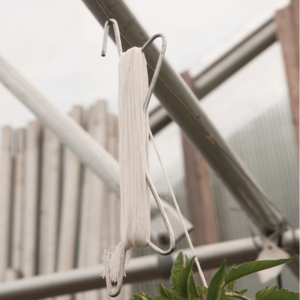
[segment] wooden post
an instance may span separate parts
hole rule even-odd
[[[23,240],[22,267],[22,272],[24,277],[30,277],[37,274],[37,254],[38,256],[37,248],[38,224],[39,202],[39,194],[38,196],[40,175],[39,172],[40,150],[41,126],[36,120],[28,124],[26,136],[25,168],[24,207],[24,217]]]
[[[90,178],[91,188],[91,192],[89,202],[90,202],[88,214],[89,226],[88,224],[87,247],[86,267],[96,265],[102,262],[103,248],[103,244],[105,244],[109,235],[108,213],[107,208],[108,206],[107,191],[103,182],[93,173]],[[92,137],[103,147],[106,148],[107,134],[107,118],[106,101],[98,101],[93,108],[93,123],[91,133]],[[84,298],[86,300],[95,300],[100,299],[100,290],[94,290],[85,293]],[[106,234],[104,237],[101,230],[105,229]]]
[[[89,221],[89,217],[91,193],[91,177],[93,176],[93,172],[89,168],[85,167],[83,169],[82,191],[81,210],[80,217],[79,240],[79,247],[77,268],[83,268],[87,266],[87,253],[88,249],[87,244],[88,239]],[[93,124],[94,118],[93,114],[95,113],[94,107],[91,107],[86,115],[86,129],[89,134],[92,134],[93,130]],[[82,292],[75,295],[76,300],[85,300],[85,292]]]
[[[78,214],[81,179],[81,165],[78,159],[69,149],[65,148],[64,150],[63,173],[63,192],[62,201],[61,222],[59,235],[58,256],[58,271],[63,271],[71,269],[75,267],[77,239]],[[70,114],[75,121],[80,124],[82,123],[83,115],[83,109],[79,106],[75,106]],[[60,300],[66,300],[71,299],[71,295],[57,297]]]
[[[49,130],[44,130],[43,143],[42,179],[41,204],[41,212],[40,210],[41,220],[40,240],[39,271],[40,274],[49,273],[54,273],[56,270],[58,235],[59,212],[60,184],[60,180],[61,146],[59,140]]]
[[[25,156],[25,140],[26,138],[25,133],[25,129],[18,129],[16,133],[16,147],[14,177],[14,195],[13,218],[13,227],[12,250],[12,267],[19,275],[19,278],[22,274],[22,249],[23,235],[22,233],[24,221],[23,215],[24,205],[24,184],[25,176],[24,178]]]
[[[286,73],[289,89],[292,117],[296,135],[296,139],[299,149],[299,0],[292,0],[290,5],[283,9],[276,12],[277,37],[281,45],[285,65]]]
[[[92,172],[89,168],[85,167],[83,169],[82,192],[80,211],[81,211],[80,216],[79,241],[79,245],[77,267],[79,268],[83,268],[87,266],[87,245],[89,225],[89,210],[91,195],[91,180]],[[85,122],[86,131],[91,135],[93,128],[93,116],[94,110],[92,106],[85,115]],[[85,300],[85,292],[80,293],[76,293],[75,298],[77,300]]]
[[[8,266],[9,259],[9,255],[10,223],[10,216],[11,214],[10,210],[12,185],[12,158],[11,154],[12,136],[12,128],[7,126],[2,129],[1,153],[0,160],[0,212],[0,277],[0,281],[5,280],[5,272]]]
[[[219,240],[218,226],[215,206],[210,177],[208,164],[194,147],[187,137],[182,132],[182,139],[186,177],[186,185],[188,200],[188,205],[190,220],[194,226],[194,229],[191,236],[194,245],[197,246],[218,242]],[[186,71],[182,76],[187,83],[193,91],[192,81],[188,73]],[[206,271],[205,274],[207,281],[210,281],[214,273],[211,271]]]

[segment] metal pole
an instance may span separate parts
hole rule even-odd
[[[239,70],[259,54],[265,50],[276,41],[276,25],[273,18],[266,19],[254,31],[247,35],[229,49],[224,51],[223,54],[218,57],[207,66],[200,71],[193,79],[196,96],[200,100],[232,75]],[[166,110],[162,106],[158,106],[154,110],[150,112],[150,123],[152,132],[156,133],[172,121]]]
[[[99,265],[92,268],[72,270],[64,272],[45,275],[41,275],[33,277],[0,284],[0,300],[21,300],[38,299],[83,291],[105,287],[105,281],[102,277],[104,269],[103,265]],[[255,260],[260,250],[255,244],[253,238],[245,238],[241,239],[196,247],[196,253],[201,265],[204,270],[219,267],[225,258],[229,267],[233,263],[238,264],[252,260]],[[170,276],[171,269],[178,252],[167,257],[152,255],[131,259],[126,269],[126,276],[123,283],[131,283]],[[288,231],[283,234],[283,249],[290,252],[295,247],[294,243],[299,244],[299,229],[296,229],[293,235],[293,231]],[[192,256],[189,249],[182,250],[190,259]],[[257,244],[262,245],[261,237],[254,237]]]
[[[173,120],[178,124],[194,145],[203,155],[210,164],[213,169],[217,172],[234,195],[241,206],[256,225],[266,234],[268,234],[282,227],[284,222],[284,217],[271,203],[267,197],[238,158],[223,139],[205,114],[198,105],[196,97],[181,77],[176,73],[168,62],[164,60],[156,86],[155,93],[158,98]],[[116,1],[113,6],[110,0],[83,0],[99,22],[103,25],[108,18],[115,18],[118,22],[122,38],[122,43],[124,51],[133,46],[141,46],[148,40],[148,36],[142,26],[127,6],[125,1]],[[149,74],[153,74],[157,60],[159,52],[155,46],[151,43],[145,52],[147,58]]]
[[[62,112],[32,86],[11,66],[0,55],[0,81],[21,101],[33,112],[44,126],[53,132],[64,145],[70,148],[81,161],[92,170],[103,180],[107,187],[120,196],[119,183],[119,166],[117,161],[103,148],[81,127],[70,117]],[[176,210],[163,200],[164,206],[172,227],[175,228],[174,233],[176,240],[184,235],[184,229],[176,224],[180,223]],[[155,222],[161,223],[157,206],[153,198],[151,201],[151,211],[155,217]],[[156,237],[164,231],[164,226],[156,226],[157,230],[151,234]],[[193,228],[192,224],[186,219],[184,220],[189,231]]]

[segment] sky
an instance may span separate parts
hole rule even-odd
[[[109,40],[108,53],[105,58],[101,57],[103,30],[81,0],[25,0],[0,0],[0,54],[45,96],[64,112],[70,111],[71,107],[78,104],[88,108],[99,99],[105,99],[112,113],[117,114],[117,76],[118,58],[115,45]],[[179,73],[187,70],[194,75],[223,49],[229,46],[252,29],[263,19],[274,14],[275,10],[287,4],[287,0],[215,0],[209,1],[197,0],[173,1],[159,0],[144,1],[136,0],[127,0],[128,4],[150,35],[161,32],[166,35],[168,42],[166,57]],[[274,82],[284,81],[284,72],[279,45],[275,44],[206,97],[200,105],[208,115],[225,138],[279,100],[286,91],[286,85],[276,86]],[[183,174],[182,153],[178,126],[172,124],[155,137],[167,169],[172,174],[171,181],[177,181]],[[34,118],[33,114],[0,83],[0,126],[9,125],[15,128],[25,125]],[[278,97],[262,102],[258,91],[266,91],[271,87],[278,89]],[[155,175],[160,168],[153,154],[151,153],[152,171]],[[153,98],[150,103],[152,107],[158,104]]]

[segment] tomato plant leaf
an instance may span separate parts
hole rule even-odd
[[[232,281],[227,285],[228,290],[232,292],[233,292],[236,282],[236,280]]]
[[[240,291],[240,293],[241,295],[245,294],[248,290],[249,289],[244,289]]]
[[[138,294],[133,295],[133,299],[132,297],[131,300],[153,300],[153,298],[152,298],[147,294],[141,293],[141,295],[136,295]]]
[[[171,292],[169,292],[160,282],[159,287],[159,292],[161,296],[168,299],[172,299],[172,295]]]
[[[194,298],[198,298],[198,293],[196,287],[196,286],[193,275],[192,269],[192,267],[189,275],[187,284],[188,296],[188,300],[193,300]]]
[[[207,288],[202,285],[200,286],[198,286],[196,287],[198,296],[200,300],[204,300],[205,298],[204,294],[205,295],[207,295],[208,291],[208,288]]]
[[[283,289],[277,290],[278,286],[275,286],[269,289],[266,287],[260,291],[256,293],[255,299],[258,300],[299,300],[299,293],[290,292],[290,291]]]
[[[225,296],[225,291],[222,287],[226,276],[226,261],[224,261],[220,268],[216,273],[212,279],[210,285],[208,289],[207,300],[220,300],[227,299],[226,294]]]
[[[189,299],[188,296],[188,285],[189,279],[192,275],[192,269],[194,261],[194,257],[187,265],[182,268],[180,272],[173,276],[172,281],[172,292],[175,292],[177,296],[181,299]],[[184,261],[187,261],[186,257]],[[197,293],[195,296],[197,297]]]
[[[186,267],[187,262],[186,255],[185,257],[182,251],[180,251],[173,265],[173,266],[171,274],[171,283],[173,287],[176,283],[177,282],[177,278],[180,272]]]
[[[231,282],[242,277],[270,268],[286,263],[292,261],[295,257],[287,259],[271,260],[267,260],[251,262],[245,263],[236,268],[231,269],[226,277],[225,282],[225,286]]]

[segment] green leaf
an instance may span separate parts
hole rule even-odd
[[[212,279],[210,285],[208,289],[207,300],[220,300],[227,299],[226,294],[225,296],[225,291],[222,286],[224,282],[226,275],[226,261],[224,261],[220,268],[216,273]]]
[[[153,300],[153,298],[152,298],[147,294],[141,293],[141,295],[136,295],[138,294],[133,295],[133,299],[132,297],[131,300]]]
[[[240,291],[240,293],[241,295],[245,294],[248,290],[249,289],[244,289]]]
[[[159,292],[161,296],[168,299],[172,299],[172,295],[171,292],[169,292],[160,282],[159,287]]]
[[[283,289],[277,290],[278,286],[275,286],[269,289],[266,287],[257,293],[255,297],[256,300],[299,300],[299,293],[290,292],[290,291]]]
[[[271,260],[267,260],[251,262],[245,263],[236,268],[231,269],[226,277],[224,286],[233,281],[242,277],[270,268],[289,262],[295,258],[295,257],[287,259]]]
[[[189,276],[188,279],[188,287],[187,285],[188,291],[188,300],[193,300],[194,298],[198,298],[198,295],[195,282],[194,279],[192,271],[192,268]]]
[[[196,288],[197,290],[198,296],[200,300],[204,300],[204,298],[205,300],[204,295],[207,295],[208,291],[208,288],[207,288],[202,285],[201,286],[197,286]]]
[[[172,286],[175,286],[176,282],[175,284],[174,281],[177,282],[177,278],[180,272],[185,268],[187,264],[187,260],[182,251],[180,251],[173,265],[172,271],[171,274],[171,282]]]
[[[236,282],[236,280],[235,280],[231,282],[227,285],[228,290],[232,292],[233,292]]]
[[[188,290],[188,283],[192,274],[192,269],[194,261],[194,258],[190,261],[186,267],[184,267],[184,262],[188,260],[186,258],[183,262],[183,267],[180,272],[175,275],[173,275],[172,282],[172,287],[173,285],[172,291],[176,293],[177,296],[181,299],[189,299]],[[197,291],[195,296],[197,297]]]
[[[265,287],[261,290],[257,292],[255,296],[256,296],[257,299],[261,294],[263,294],[268,288],[268,286]]]

